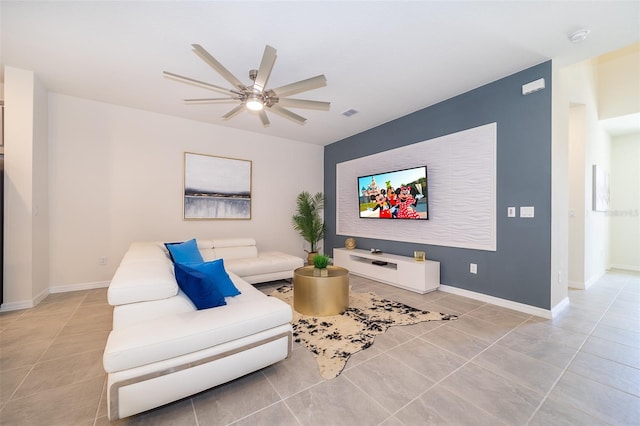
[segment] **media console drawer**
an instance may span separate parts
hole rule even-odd
[[[351,273],[423,294],[437,289],[440,284],[440,262],[428,260],[422,261],[417,261],[412,257],[402,256],[384,253],[374,254],[366,250],[356,249],[334,248],[333,253],[333,264],[348,269]]]

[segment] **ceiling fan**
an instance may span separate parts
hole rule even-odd
[[[320,110],[329,110],[330,102],[296,99],[288,98],[288,96],[326,86],[326,79],[324,75],[320,75],[272,89],[267,89],[266,87],[277,56],[276,49],[268,45],[265,48],[261,62],[258,70],[253,69],[249,71],[249,77],[253,83],[246,86],[201,46],[193,43],[194,52],[232,85],[234,89],[229,89],[169,72],[163,71],[165,77],[227,95],[228,97],[220,98],[184,99],[185,103],[190,104],[229,103],[240,103],[221,118],[229,119],[242,112],[245,108],[257,112],[265,128],[271,125],[266,113],[267,108],[272,112],[303,125],[308,120],[284,107]]]

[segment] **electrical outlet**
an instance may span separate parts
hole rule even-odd
[[[470,263],[470,273],[475,274],[477,274],[477,264],[473,263]]]
[[[105,256],[101,256],[103,257],[100,257],[98,261],[99,265],[106,265],[107,263],[107,257]]]
[[[534,218],[535,215],[534,212],[535,211],[534,206],[521,206],[520,209],[520,217],[523,218]]]
[[[516,207],[508,207],[508,209],[507,213],[509,218],[513,218],[516,217]]]

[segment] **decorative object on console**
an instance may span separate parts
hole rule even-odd
[[[326,79],[324,75],[320,75],[293,83],[271,89],[265,89],[276,59],[276,48],[266,45],[258,71],[254,69],[249,71],[249,77],[253,82],[246,86],[202,47],[197,44],[192,44],[194,52],[234,87],[229,89],[165,71],[163,73],[165,77],[196,86],[226,95],[226,98],[185,99],[184,102],[188,104],[203,104],[240,103],[221,118],[230,119],[246,109],[257,112],[264,127],[268,127],[270,122],[265,111],[267,109],[283,117],[302,125],[306,122],[305,118],[283,107],[298,108],[327,111],[331,107],[329,102],[296,99],[286,98],[288,96],[326,86]]]
[[[420,261],[422,262],[426,260],[426,253],[423,251],[414,251],[414,258],[416,261]]]
[[[356,249],[356,240],[353,238],[347,238],[345,241],[345,248],[352,250],[351,249]]]
[[[330,262],[330,257],[324,254],[316,254],[313,259],[314,271],[314,276],[328,276],[328,271],[327,267]]]
[[[337,377],[343,370],[350,356],[355,353],[368,348],[374,343],[375,336],[383,333],[390,327],[396,325],[408,325],[428,321],[455,320],[458,316],[420,310],[401,303],[388,300],[380,297],[373,293],[361,293],[349,292],[349,308],[341,315],[318,317],[302,315],[294,310],[292,324],[295,341],[300,343],[315,355],[322,378],[329,379]],[[293,305],[294,290],[289,286],[282,286],[269,295]]]
[[[251,186],[252,164],[251,160],[245,160],[197,154],[187,152],[184,156],[184,219],[251,219]]]
[[[318,243],[325,236],[326,230],[326,226],[320,213],[324,207],[324,197],[321,191],[312,196],[309,192],[303,191],[297,196],[296,203],[296,213],[292,216],[293,228],[302,236],[304,240],[310,244],[310,249],[308,252],[307,264],[313,264],[313,258],[318,254]]]
[[[370,250],[372,254],[381,254],[383,253],[381,249],[371,248],[371,250]]]

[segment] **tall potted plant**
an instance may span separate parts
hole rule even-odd
[[[308,252],[307,262],[312,265],[313,259],[318,252],[318,243],[325,236],[326,226],[320,213],[324,207],[324,197],[321,191],[312,196],[309,192],[303,191],[297,196],[296,203],[296,211],[292,218],[294,230],[297,230],[304,240],[310,244],[310,249]]]

